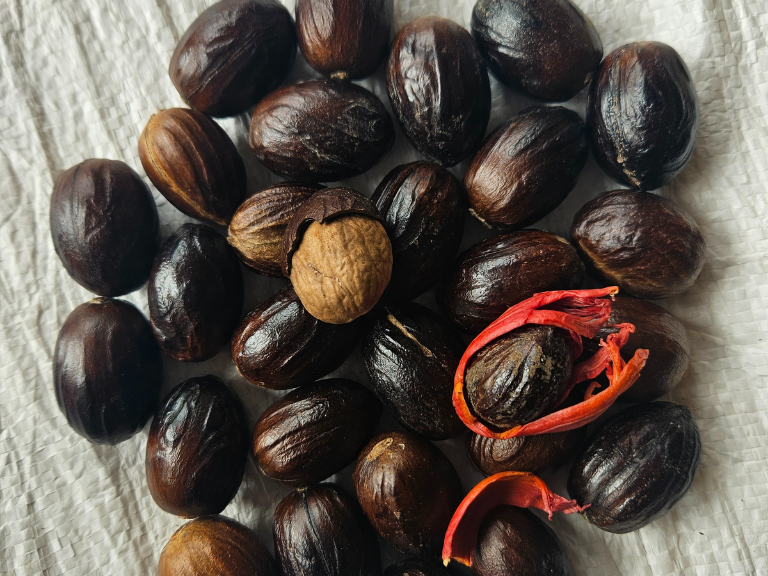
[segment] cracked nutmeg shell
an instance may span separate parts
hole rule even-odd
[[[288,286],[261,303],[246,316],[232,337],[232,358],[240,374],[250,382],[264,388],[280,390],[294,388],[314,381],[337,369],[350,355],[359,341],[362,333],[361,321],[335,325],[322,322],[307,312],[292,287]]]
[[[482,241],[459,255],[452,268],[439,285],[437,293],[437,301],[446,317],[463,331],[478,333],[486,327],[510,307],[540,292],[563,289],[578,288],[582,280],[585,269],[574,248],[564,239],[551,233],[535,230],[523,230],[504,234]]]
[[[344,324],[362,316],[375,306],[389,283],[393,264],[392,246],[378,213],[370,201],[358,192],[349,188],[333,188],[318,191],[298,209],[291,220],[285,233],[282,254],[282,267],[307,311],[318,320],[333,324]]]
[[[681,294],[690,288],[700,275],[705,259],[705,243],[699,227],[691,217],[669,200],[653,194],[634,190],[617,190],[602,193],[586,204],[576,213],[570,232],[577,249],[585,262],[610,284],[615,284],[635,296],[643,298],[665,298]]]
[[[148,285],[148,294],[150,318],[155,337],[165,353],[176,360],[198,362],[211,358],[229,343],[232,334],[239,322],[243,304],[243,279],[239,261],[234,251],[220,234],[211,228],[201,224],[184,224],[165,243],[156,257]]]
[[[318,79],[280,88],[262,100],[254,111],[249,138],[250,145],[261,162],[273,172],[302,181],[320,182],[337,181],[364,173],[376,164],[391,148],[395,139],[393,122],[382,102],[372,93],[358,85],[336,80]]]
[[[58,335],[53,357],[53,380],[56,399],[70,426],[79,434],[94,443],[114,445],[129,438],[141,430],[158,405],[162,383],[162,355],[146,319],[132,304],[118,300],[99,298],[76,307],[67,318]]]
[[[139,155],[145,171],[152,182],[171,204],[186,215],[212,223],[226,226],[244,197],[246,188],[246,175],[244,163],[231,139],[217,123],[202,113],[190,109],[172,108],[159,111],[150,118],[139,139]]]
[[[121,161],[101,159],[88,159],[60,174],[56,180],[51,198],[49,215],[51,235],[56,252],[69,275],[80,285],[101,296],[119,296],[136,290],[147,281],[154,258],[160,243],[159,218],[152,194],[137,173]]]
[[[273,529],[275,552],[283,576],[382,576],[379,545],[375,534],[355,499],[341,487],[331,483],[324,483],[293,491],[279,503],[275,511]]]
[[[656,189],[671,181],[684,167],[692,156],[699,125],[699,111],[697,95],[689,71],[677,52],[668,45],[657,42],[635,42],[623,46],[610,53],[602,63],[591,84],[587,106],[587,116],[593,153],[598,163],[607,174],[619,182],[643,190]]]
[[[363,340],[362,352],[366,370],[374,391],[404,427],[434,440],[446,439],[457,435],[465,429],[452,404],[454,376],[465,347],[460,337],[448,323],[428,309],[414,302],[397,306],[387,305],[370,327]]]
[[[296,54],[296,33],[290,13],[278,0],[223,0],[211,6],[199,15],[186,31],[175,48],[169,67],[170,78],[183,100],[194,109],[213,117],[227,117],[243,112],[273,90],[291,70]]]
[[[629,407],[604,423],[577,456],[568,480],[568,493],[579,502],[590,505],[582,514],[594,525],[609,532],[620,534],[637,530],[667,513],[685,494],[693,481],[700,460],[701,441],[697,424],[688,408],[668,402],[650,402]]]
[[[464,229],[465,201],[461,184],[451,173],[438,165],[425,162],[416,162],[396,167],[388,173],[376,189],[371,199],[382,218],[384,227],[392,243],[393,263],[391,279],[382,299],[403,302],[412,300],[433,286],[449,266],[460,245]]]
[[[559,106],[536,106],[527,109],[499,128],[487,139],[472,161],[465,175],[464,184],[473,214],[489,227],[522,228],[538,221],[557,207],[574,188],[587,159],[588,145],[586,126],[577,113]]]
[[[160,557],[157,574],[162,576],[280,576],[280,571],[269,553],[254,531],[233,520],[220,516],[208,516],[193,520],[185,524],[174,533],[163,549]]]
[[[387,56],[393,16],[393,0],[298,0],[296,4],[296,27],[299,47],[306,61],[316,70],[335,79],[345,80],[363,78],[373,73]]]
[[[281,263],[281,253],[284,233],[289,221],[300,205],[323,186],[312,184],[290,183],[279,183],[271,186],[252,195],[241,204],[234,214],[229,225],[227,241],[235,250],[242,261],[253,270],[269,276],[282,276]]]
[[[290,486],[306,486],[321,481],[338,472],[353,461],[361,449],[373,434],[382,412],[381,404],[372,392],[354,381],[332,377],[293,391],[271,405],[258,419],[253,434],[253,452],[260,470],[268,477]]]
[[[419,435],[406,431],[393,431],[374,437],[360,453],[353,476],[353,481],[358,499],[368,519],[382,538],[401,552],[436,559],[440,557],[444,537],[450,521],[464,494],[458,474],[449,460],[438,448]]]
[[[437,16],[425,16],[416,19],[404,26],[395,38],[387,66],[387,84],[389,97],[396,115],[408,138],[417,150],[429,160],[449,167],[457,164],[477,149],[484,136],[490,115],[491,101],[490,85],[485,65],[470,34],[458,24]]]
[[[571,99],[588,84],[600,63],[603,54],[602,43],[593,25],[580,9],[568,0],[478,0],[472,13],[471,27],[473,36],[481,53],[496,77],[509,87],[533,99],[544,101],[565,101]]]
[[[149,431],[146,449],[145,468],[149,491],[157,505],[167,512],[186,518],[191,518],[220,513],[235,496],[243,479],[249,448],[248,418],[240,399],[218,377],[207,375],[186,380],[174,388],[158,408]]]

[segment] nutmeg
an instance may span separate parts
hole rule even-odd
[[[145,171],[152,182],[171,204],[188,216],[216,224],[227,225],[232,215],[244,197],[246,188],[246,175],[244,163],[231,139],[219,125],[202,113],[190,109],[173,108],[160,111],[152,116],[143,131],[139,140],[139,155]]]
[[[282,254],[283,273],[288,276],[304,307],[317,319],[332,324],[341,324],[350,322],[371,310],[379,300],[390,280],[393,262],[392,247],[379,215],[369,200],[351,188],[334,188],[319,191],[301,206],[291,220],[285,233]]]
[[[279,183],[255,193],[239,206],[232,218],[229,226],[227,240],[245,264],[256,271],[269,276],[282,276],[280,258],[284,233],[288,223],[300,205],[323,186],[310,184],[292,183]]]
[[[450,576],[452,573],[447,570],[440,562],[427,560],[413,557],[401,562],[389,566],[384,572],[384,576]]]

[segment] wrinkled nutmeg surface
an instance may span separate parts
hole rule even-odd
[[[243,280],[239,261],[235,253],[223,237],[210,227],[198,224],[184,224],[165,243],[156,257],[148,285],[149,312],[154,335],[164,352],[175,360],[196,362],[211,358],[228,343],[239,321],[243,303]]]
[[[358,85],[336,80],[310,80],[275,90],[261,101],[254,111],[249,138],[250,145],[261,162],[273,172],[302,181],[319,182],[337,181],[364,173],[376,164],[392,147],[395,137],[393,122],[382,102],[372,93]]]
[[[394,40],[387,66],[387,84],[390,101],[397,117],[408,138],[417,150],[429,160],[445,166],[454,166],[477,149],[484,136],[490,115],[491,101],[490,85],[485,65],[469,33],[461,26],[447,19],[436,16],[423,16],[405,25]]]
[[[283,576],[381,576],[380,552],[376,535],[355,499],[341,487],[327,482],[292,492],[279,503],[275,511],[273,528],[275,552]]]
[[[296,33],[290,13],[278,0],[223,0],[211,6],[197,17],[181,38],[172,55],[169,70],[170,78],[183,100],[193,108],[210,116],[221,117],[231,116],[244,111],[274,89],[290,71],[296,55]]]
[[[53,380],[56,399],[70,426],[79,434],[95,444],[116,444],[129,438],[142,429],[159,402],[162,383],[162,360],[160,350],[152,335],[150,325],[141,313],[132,305],[123,301],[100,298],[80,305],[68,316],[58,335],[53,357]]]
[[[673,179],[684,167],[692,155],[699,126],[699,112],[697,95],[689,71],[677,52],[668,45],[657,42],[635,42],[623,46],[610,53],[602,63],[593,80],[588,97],[587,114],[593,153],[599,165],[614,179],[631,187],[647,191],[659,188]]]
[[[288,286],[261,303],[248,314],[234,333],[232,340],[232,358],[240,374],[250,382],[268,389],[288,389],[312,382],[338,368],[349,356],[359,341],[362,331],[361,321],[337,325],[321,322],[306,311],[292,287]]]
[[[439,558],[445,533],[451,518],[463,498],[463,491],[459,477],[447,457],[430,442],[411,432],[405,431],[394,431],[374,437],[360,453],[353,476],[353,481],[358,499],[369,521],[382,537],[401,552],[431,558]]]
[[[588,146],[586,126],[577,113],[559,106],[536,106],[525,110],[495,131],[485,142],[471,163],[465,175],[464,184],[473,213],[487,226],[521,228],[538,221],[556,208],[575,187],[578,177],[587,160]]]
[[[56,180],[51,198],[49,215],[51,235],[56,252],[69,275],[80,285],[101,296],[118,296],[134,291],[146,282],[160,242],[159,221],[154,199],[139,175],[123,162],[103,159],[88,159],[60,174]]]
[[[539,292],[579,287],[584,274],[584,265],[571,245],[564,239],[551,233],[535,230],[523,230],[497,236],[479,243],[460,254],[438,288],[437,301],[446,317],[461,329],[470,332],[480,332],[510,307]]]
[[[146,450],[145,468],[149,491],[156,503],[165,511],[186,518],[220,513],[234,497],[243,479],[249,446],[248,417],[240,400],[218,377],[207,375],[186,380],[173,389],[162,403],[154,417],[149,433]]]
[[[499,80],[511,88],[537,100],[550,101],[565,101],[571,99],[587,85],[601,61],[603,52],[601,41],[593,25],[580,9],[568,0],[478,0],[472,13],[471,27],[473,36],[490,69]]]
[[[636,405],[626,409],[604,423],[577,457],[568,479],[568,493],[580,503],[591,503],[583,514],[591,523],[604,530],[620,534],[637,530],[668,512],[687,491],[693,480],[701,455],[701,441],[698,428],[688,408],[668,402],[653,402]]]
[[[372,392],[355,382],[343,379],[331,378],[295,390],[273,404],[261,415],[256,424],[253,435],[253,450],[258,466],[266,476],[290,486],[306,486],[323,480],[347,466],[356,456],[374,432],[382,411],[381,405]]]
[[[173,108],[160,111],[152,116],[143,131],[139,140],[139,155],[145,171],[152,182],[171,204],[188,216],[216,224],[227,225],[238,206],[244,198],[246,187],[246,175],[244,163],[231,139],[219,125],[200,111],[178,108]]]
[[[393,18],[393,0],[299,0],[296,4],[296,27],[299,47],[308,64],[323,74],[338,79],[360,79],[372,74],[384,60],[388,52],[390,32]]]
[[[583,206],[576,214],[571,229],[571,236],[580,254],[587,263],[610,284],[615,284],[635,296],[643,298],[665,298],[683,293],[690,288],[699,276],[704,264],[706,246],[699,227],[691,217],[669,200],[653,194],[631,190],[619,190],[603,193]]]
[[[254,531],[230,519],[220,516],[210,516],[193,520],[185,524],[173,534],[161,553],[158,568],[158,576],[279,576],[279,570],[267,549],[258,538]]]

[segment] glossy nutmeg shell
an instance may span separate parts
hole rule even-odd
[[[179,108],[160,110],[150,118],[139,139],[139,155],[145,171],[152,182],[171,204],[188,216],[215,224],[227,225],[233,214],[244,198],[246,189],[246,175],[244,163],[231,139],[217,123],[204,114],[195,110]]]
[[[690,288],[699,276],[704,264],[706,246],[700,229],[691,217],[669,200],[653,194],[631,190],[619,190],[603,193],[583,206],[576,214],[571,229],[571,236],[577,249],[586,263],[608,283],[615,284],[635,296],[645,298],[665,298],[681,294]]]
[[[160,241],[158,212],[151,193],[137,173],[121,161],[101,159],[87,159],[57,176],[51,198],[49,218],[51,235],[56,252],[69,275],[80,285],[100,296],[119,296],[136,290],[146,282]]]
[[[414,557],[389,566],[384,572],[384,576],[449,576],[449,572],[439,561],[429,560]]]
[[[100,298],[80,305],[68,316],[58,335],[53,357],[53,380],[56,399],[70,426],[79,434],[95,444],[116,444],[129,438],[141,430],[156,408],[159,401],[162,384],[162,360],[160,350],[152,335],[150,325],[141,313],[132,305],[123,301]]]
[[[186,380],[173,389],[158,408],[149,431],[146,450],[145,466],[148,488],[155,502],[165,511],[186,518],[191,518],[220,513],[235,496],[243,479],[249,447],[248,417],[240,400],[218,377],[207,375]]]
[[[274,89],[290,71],[296,55],[296,33],[290,13],[278,0],[224,0],[212,5],[198,16],[179,41],[172,56],[169,69],[170,78],[183,100],[193,108],[205,114],[216,117],[232,116],[245,111]]]
[[[695,88],[687,67],[677,52],[670,46],[657,42],[636,42],[622,46],[606,56],[592,82],[588,96],[587,115],[593,152],[598,164],[613,178],[625,185],[643,190],[654,190],[671,181],[684,167],[692,156],[699,125],[699,108]]]

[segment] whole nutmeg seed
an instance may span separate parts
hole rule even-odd
[[[677,52],[668,45],[656,42],[634,42],[616,49],[606,57],[593,79],[588,98],[587,115],[593,152],[598,164],[614,179],[633,188],[652,190],[660,187],[672,180],[684,167],[692,156],[699,125],[699,111],[697,95],[689,71]]]
[[[357,85],[335,80],[311,80],[278,89],[263,100],[255,109],[250,129],[249,143],[259,160],[271,171],[296,180],[325,182],[342,180],[364,173],[376,164],[392,147],[395,137],[392,120],[382,102],[372,93]]]
[[[280,260],[284,233],[289,221],[300,205],[323,186],[310,184],[290,183],[281,183],[269,187],[254,194],[243,202],[232,217],[228,230],[227,240],[245,264],[256,271],[269,276],[282,276]]]
[[[119,300],[97,299],[79,306],[67,317],[58,335],[53,358],[53,380],[56,399],[70,426],[79,434],[95,444],[116,444],[129,438],[142,429],[159,402],[162,383],[162,357],[147,320],[133,305]]]
[[[347,323],[365,314],[375,306],[390,281],[393,263],[392,247],[379,215],[369,200],[354,190],[347,188],[334,188],[318,191],[298,209],[289,224],[284,237],[282,266],[284,274],[289,277],[296,292],[307,311],[321,321],[333,324]]]
[[[359,341],[362,331],[361,321],[338,325],[321,322],[307,312],[292,287],[288,286],[261,303],[246,316],[232,337],[232,358],[239,373],[250,382],[264,388],[280,390],[294,388],[314,381],[337,369],[350,355]]]
[[[158,566],[158,576],[210,576],[214,574],[221,576],[279,576],[279,571],[273,559],[254,531],[230,519],[219,516],[210,516],[193,520],[185,524],[175,532],[162,550]]]
[[[389,97],[396,115],[408,138],[417,150],[428,159],[445,166],[454,166],[477,149],[484,136],[490,115],[491,101],[490,84],[485,66],[470,34],[458,24],[437,16],[423,16],[405,25],[395,38],[387,66],[387,84]]]
[[[535,230],[523,230],[497,236],[479,243],[459,255],[452,268],[438,287],[437,301],[446,317],[461,329],[470,332],[480,332],[510,307],[540,292],[579,287],[584,274],[584,265],[571,245],[564,239],[551,233]]]
[[[568,0],[478,0],[472,13],[471,27],[473,36],[490,69],[501,82],[533,99],[547,101],[565,101],[571,99],[588,84],[603,56],[602,44],[594,26],[579,8]]]
[[[199,15],[186,31],[175,48],[169,67],[170,78],[183,100],[193,108],[210,116],[221,117],[231,116],[244,111],[274,89],[291,70],[296,54],[296,33],[290,13],[278,0],[223,0],[211,6]]]
[[[690,288],[699,276],[704,264],[706,246],[699,227],[692,218],[669,200],[653,194],[631,190],[619,190],[603,193],[583,206],[576,214],[571,229],[571,236],[580,254],[591,267],[610,284],[617,285],[633,295],[644,298],[665,298],[681,294]]]
[[[148,488],[155,502],[165,511],[186,518],[220,513],[234,497],[243,479],[249,446],[248,417],[240,400],[218,377],[207,375],[186,380],[174,388],[162,403],[154,417],[147,440],[145,466]]]
[[[465,200],[461,184],[452,174],[440,166],[424,162],[416,162],[396,167],[388,173],[372,195],[371,200],[382,218],[384,227],[392,243],[393,261],[391,280],[382,299],[402,302],[412,300],[433,286],[451,263],[460,245],[464,229]]]
[[[383,61],[387,54],[393,15],[393,0],[298,0],[296,7],[296,27],[299,46],[304,57],[311,67],[325,75],[342,80],[363,78],[373,73]]]
[[[239,261],[235,253],[223,237],[210,227],[199,224],[184,224],[165,243],[156,257],[148,286],[148,294],[150,318],[155,337],[165,353],[176,360],[197,362],[211,358],[228,343],[240,319],[243,303],[243,279]]]
[[[188,216],[216,224],[227,225],[244,196],[246,188],[246,175],[244,163],[231,139],[219,125],[204,114],[191,109],[173,108],[160,111],[152,116],[139,139],[139,155],[145,171],[152,182],[171,204]]]
[[[273,528],[275,552],[283,576],[382,576],[379,546],[376,536],[355,499],[339,486],[328,483],[308,487],[292,492],[279,503],[275,511]]]
[[[536,106],[523,111],[519,115],[500,127],[488,138],[472,161],[465,175],[464,182],[472,213],[488,226],[521,228],[538,221],[557,207],[575,187],[579,175],[587,160],[588,146],[586,125],[576,113],[563,107]]]
[[[78,284],[101,296],[119,296],[136,290],[147,281],[154,258],[160,244],[159,219],[154,200],[149,190],[136,172],[123,162],[103,159],[88,159],[60,174],[55,182],[50,204],[50,230],[55,250],[67,272]]]

